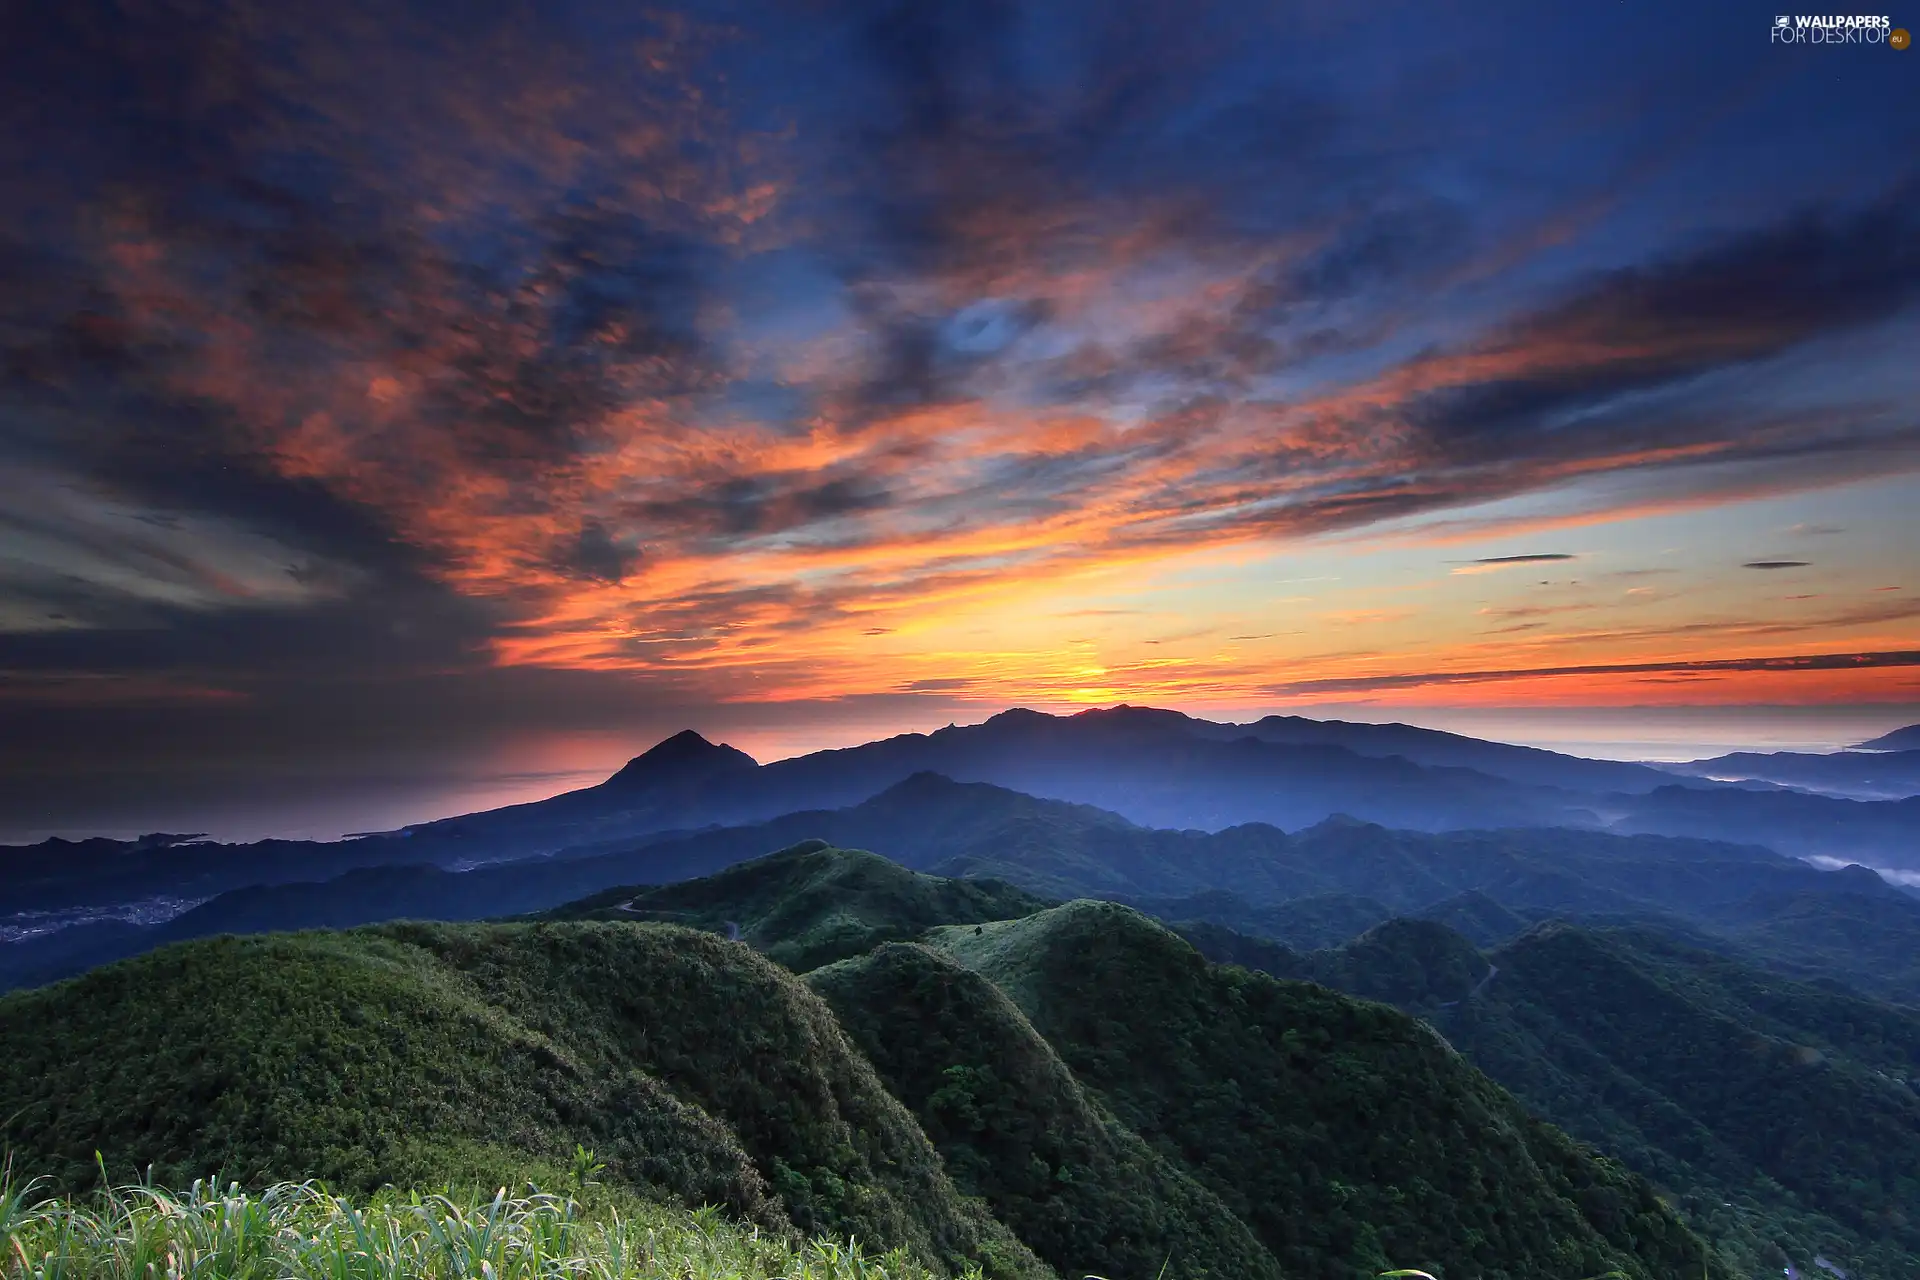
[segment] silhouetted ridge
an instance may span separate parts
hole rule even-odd
[[[1016,707],[1005,710],[990,717],[984,724],[1006,728],[1029,727],[1054,720],[1052,716],[1025,707]]]
[[[1110,730],[1187,733],[1194,722],[1191,717],[1174,710],[1121,704],[1111,708],[1092,708],[1075,714],[1068,719]]]
[[[1899,890],[1890,885],[1874,869],[1855,863],[1850,863],[1833,874],[1851,890],[1884,895],[1888,893],[1898,895]]]
[[[1898,729],[1868,741],[1857,744],[1855,749],[1879,751],[1899,751],[1920,749],[1920,723]]]
[[[1005,788],[994,788],[989,784],[962,784],[935,770],[921,770],[887,788],[866,803],[870,804],[891,800],[909,800],[919,797],[936,797],[944,799],[973,790],[1003,791]]]
[[[1385,830],[1380,824],[1340,812],[1329,815],[1300,834],[1316,832],[1329,833],[1342,831],[1363,830]]]
[[[730,746],[712,743],[690,728],[679,732],[632,759],[602,785],[611,789],[631,789],[705,781],[720,774],[753,770],[760,766],[752,757]]]

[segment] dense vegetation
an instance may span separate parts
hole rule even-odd
[[[1433,922],[1391,921],[1338,948],[1304,952],[1205,923],[1182,924],[1179,931],[1210,958],[1390,1001],[1431,1019],[1456,1048],[1533,1109],[1644,1174],[1673,1196],[1689,1221],[1749,1275],[1779,1270],[1824,1255],[1858,1274],[1907,1275],[1920,1266],[1920,1228],[1907,1207],[1920,1202],[1920,1013],[1851,994],[1831,983],[1804,984],[1647,928],[1584,929],[1560,923],[1541,926],[1483,958],[1464,938]]]
[[[1337,819],[1291,833],[1257,823],[1216,832],[1148,830],[1102,811],[924,774],[847,809],[792,813],[766,823],[570,850],[548,858],[452,873],[430,866],[364,868],[324,883],[262,885],[221,895],[160,926],[94,925],[0,946],[0,986],[35,985],[162,944],[220,932],[350,926],[392,918],[465,919],[539,912],[598,892],[609,915],[648,886],[669,886],[814,838],[875,851],[908,868],[976,882],[992,878],[1056,900],[1090,896],[1127,901],[1168,920],[1204,920],[1306,950],[1330,947],[1394,915],[1436,918],[1482,946],[1497,946],[1543,918],[1648,922],[1743,954],[1792,976],[1837,978],[1866,993],[1920,1004],[1920,900],[1861,868],[1828,873],[1762,848],[1718,842],[1552,829],[1426,834]],[[910,938],[923,914],[870,922],[872,940]],[[672,919],[704,920],[699,905],[672,905],[669,894],[645,909]],[[1027,909],[988,893],[975,910],[1010,915]],[[830,957],[860,949],[857,931],[821,953]]]
[[[0,1269],[23,1280],[147,1280],[201,1276],[205,1280],[376,1280],[546,1280],[557,1275],[609,1280],[931,1280],[903,1251],[868,1259],[856,1246],[820,1239],[802,1243],[743,1228],[711,1210],[692,1212],[592,1194],[588,1207],[569,1196],[454,1193],[384,1195],[358,1204],[311,1183],[278,1183],[256,1193],[202,1179],[181,1193],[148,1184],[108,1188],[91,1198],[38,1198],[35,1186],[0,1186]]]
[[[1164,1265],[1176,1276],[1277,1277],[1278,1264],[1219,1198],[1125,1127],[1081,1085],[1008,997],[987,979],[920,945],[894,944],[812,973],[808,979],[828,1000],[895,1094],[915,1111],[962,1188],[984,1196],[1000,1218],[1063,1273],[1150,1278]]]
[[[815,971],[811,983],[710,931],[624,919],[481,925],[412,925],[186,943],[0,1002],[0,1100],[8,1147],[71,1190],[93,1185],[93,1152],[177,1185],[210,1171],[252,1185],[309,1176],[356,1195],[385,1186],[556,1186],[579,1146],[601,1153],[607,1184],[628,1194],[688,1205],[710,1203],[784,1241],[819,1232],[853,1236],[937,1273],[974,1268],[1013,1280],[1063,1274],[1356,1277],[1407,1264],[1441,1276],[1565,1280],[1616,1268],[1635,1280],[1699,1271],[1703,1248],[1641,1184],[1538,1123],[1408,1016],[1317,988],[1209,966],[1181,940],[1129,909],[1081,904],[990,923],[979,914],[1032,902],[1004,886],[944,883],[844,851],[804,846],[706,883],[574,907],[586,916],[630,905],[724,926],[802,964],[951,911],[970,921],[926,933],[941,949],[891,942]],[[1017,964],[993,949],[1018,934]]]
[[[1456,1045],[1540,1112],[1673,1188],[1694,1222],[1755,1271],[1821,1255],[1849,1260],[1852,1270],[1881,1275],[1913,1275],[1920,1260],[1920,1014],[1826,988],[1786,981],[1739,962],[1639,931],[1603,933],[1549,924],[1492,954],[1500,973],[1479,999],[1445,1014],[1439,1022]]]
[[[935,925],[995,920],[1028,914],[1050,904],[1034,896],[992,880],[963,881],[915,873],[875,854],[834,848],[817,839],[726,869],[710,877],[659,886],[633,886],[611,889],[544,914],[551,919],[658,920],[737,936],[797,973],[868,951],[881,943],[915,938]]]
[[[1015,921],[934,930],[929,943],[992,980],[1015,1001],[1075,1075],[1154,1148],[1189,1171],[1249,1226],[1286,1274],[1358,1276],[1400,1263],[1444,1275],[1511,1276],[1590,1275],[1612,1269],[1651,1279],[1699,1271],[1703,1246],[1668,1212],[1646,1184],[1534,1119],[1422,1025],[1390,1008],[1237,968],[1210,966],[1184,941],[1130,909],[1112,904],[1077,902]]]
[[[1056,842],[1055,871],[1098,861],[1131,884],[1164,874],[1346,886],[1264,906],[1223,889],[1139,900],[1207,958],[1298,981],[1269,983],[1205,965],[1181,940],[1120,906],[1059,908],[1002,882],[919,874],[879,857],[808,841],[699,880],[607,890],[516,926],[420,926],[197,943],[0,1003],[0,1038],[27,1047],[0,1063],[1,1138],[72,1187],[89,1184],[93,1148],[176,1181],[215,1169],[250,1182],[314,1175],[358,1193],[386,1184],[550,1185],[577,1143],[602,1152],[613,1184],[659,1200],[714,1204],[777,1235],[842,1230],[941,1270],[978,1264],[997,1274],[1352,1275],[1392,1263],[1457,1274],[1661,1273],[1694,1245],[1643,1185],[1529,1121],[1447,1050],[1450,1043],[1531,1108],[1650,1180],[1740,1273],[1828,1256],[1869,1280],[1909,1273],[1920,1259],[1920,1016],[1821,977],[1879,958],[1893,975],[1917,904],[1868,872],[1803,873],[1759,850],[1549,833],[1544,854],[1503,833],[1425,836],[1342,822],[1301,834],[1146,832],[1089,812],[1022,799],[1008,828],[986,806],[964,839],[996,831]],[[1699,921],[1616,909],[1634,876]],[[1529,927],[1556,895],[1607,928]],[[1329,995],[1328,986],[1424,1016],[1446,1039],[1386,1010]]]
[[[924,1266],[946,1271],[980,1262],[994,1276],[1037,1276],[1045,1270],[1003,1226],[956,1192],[915,1120],[888,1094],[821,1001],[784,970],[737,944],[674,926],[570,923],[533,925],[398,925],[347,933],[216,939],[176,946],[54,987],[0,999],[0,1115],[21,1167],[47,1171],[68,1188],[92,1184],[96,1148],[116,1168],[146,1168],[175,1186],[210,1172],[251,1184],[314,1176],[350,1192],[392,1184],[556,1185],[576,1144],[601,1153],[609,1182],[691,1205],[713,1203],[768,1231],[851,1234],[881,1250],[904,1245]]]

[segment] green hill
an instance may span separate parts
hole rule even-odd
[[[876,854],[835,848],[815,839],[726,869],[708,877],[668,885],[615,888],[543,914],[546,919],[651,920],[682,924],[738,937],[797,973],[864,952],[883,942],[913,939],[935,925],[1003,919],[1030,913],[1050,905],[1047,901],[993,880],[956,880],[913,872]]]
[[[1798,976],[1836,975],[1860,990],[1920,1008],[1920,903],[1854,867],[1831,874],[1865,887],[1861,891],[1819,894],[1803,892],[1763,895],[1746,904],[1754,917],[1733,936],[1751,952]]]
[[[1447,1012],[1438,1023],[1462,1051],[1541,1113],[1675,1190],[1694,1223],[1756,1271],[1827,1255],[1857,1275],[1913,1275],[1920,1255],[1920,1014],[1777,976],[1735,959],[1691,948],[1655,934],[1547,925],[1491,954],[1499,972],[1480,998]]]
[[[1179,898],[1118,898],[1126,904],[1167,922],[1205,921],[1246,935],[1273,940],[1295,949],[1308,950],[1336,947],[1397,914],[1373,898],[1350,894],[1316,894],[1269,905],[1256,905],[1230,892],[1215,890]],[[1099,896],[1081,893],[1066,896]]]
[[[1688,1220],[1749,1275],[1825,1256],[1856,1276],[1908,1276],[1920,1265],[1920,1233],[1908,1207],[1920,1196],[1920,1013],[1850,993],[1830,982],[1805,983],[1778,976],[1741,959],[1644,928],[1591,929],[1558,923],[1536,928],[1487,957],[1437,923],[1395,920],[1341,947],[1304,953],[1203,922],[1179,925],[1179,932],[1207,957],[1387,1001],[1432,1019],[1455,1047],[1533,1110],[1618,1158],[1671,1195]]]
[[[42,1197],[41,1188],[0,1183],[0,1245],[9,1261],[8,1276],[26,1280],[66,1277],[89,1280],[287,1280],[322,1277],[355,1280],[546,1280],[566,1276],[619,1280],[671,1277],[699,1280],[929,1280],[932,1274],[897,1252],[877,1257],[835,1239],[787,1240],[728,1220],[707,1209],[692,1211],[650,1204],[610,1192],[582,1166],[582,1181],[563,1195],[463,1189],[446,1194],[344,1198],[310,1182],[277,1184],[254,1191],[203,1181],[178,1191],[143,1183],[110,1186],[91,1196]]]
[[[996,1214],[1062,1273],[1148,1278],[1166,1264],[1169,1275],[1274,1278],[1282,1274],[1273,1258],[1219,1199],[1120,1123],[1087,1092],[1005,994],[984,978],[924,946],[891,943],[861,957],[816,970],[807,981],[824,996],[897,1097],[914,1110],[962,1189],[983,1196]]]
[[[391,925],[345,933],[213,939],[178,945],[55,986],[0,998],[0,1115],[18,1167],[48,1172],[70,1186],[91,1186],[96,1148],[116,1171],[146,1168],[176,1186],[216,1171],[251,1184],[317,1177],[348,1190],[455,1183],[555,1185],[576,1143],[601,1155],[608,1182],[694,1205],[712,1202],[768,1230],[853,1234],[876,1250],[900,1246],[941,1272],[982,1261],[993,1275],[1038,1280],[1048,1271],[996,1220],[957,1192],[914,1118],[889,1094],[823,1002],[785,970],[743,947],[702,932],[654,924],[549,923],[501,925]]]
[[[1426,908],[1418,913],[1419,917],[1445,925],[1479,947],[1493,947],[1508,941],[1525,931],[1531,921],[1476,890],[1468,890]]]
[[[1588,1276],[1613,1268],[1648,1280],[1698,1273],[1701,1247],[1642,1182],[1527,1115],[1512,1098],[1465,1062],[1428,1028],[1384,1006],[1233,967],[1211,966],[1183,940],[1129,908],[1082,901],[1013,921],[934,930],[928,942],[1007,991],[1078,1079],[1159,1152],[1183,1166],[1236,1213],[1289,1275],[1362,1276],[1394,1265],[1418,1267],[1444,1277]]]
[[[805,840],[872,850],[911,869],[975,881],[991,878],[1057,900],[1091,896],[1120,900],[1172,921],[1202,920],[1306,950],[1332,947],[1395,915],[1439,919],[1482,946],[1499,945],[1544,918],[1651,923],[1713,947],[1733,949],[1792,977],[1826,976],[1884,998],[1920,1004],[1920,899],[1859,867],[1830,873],[1762,848],[1708,841],[1542,828],[1421,833],[1336,817],[1293,833],[1255,823],[1213,832],[1145,829],[1098,810],[922,773],[846,809],[798,811],[754,825],[599,841],[546,856],[455,873],[430,865],[363,867],[318,884],[276,882],[225,892],[165,923],[140,926],[94,923],[0,945],[0,988],[47,982],[167,943],[226,932],[352,927],[397,918],[463,920],[541,912],[592,893],[605,917],[678,919],[725,931],[726,919],[667,895],[621,913],[646,891],[607,886],[659,886],[702,876]],[[911,938],[925,918],[849,923],[801,966],[855,953],[882,939]],[[461,845],[456,824],[435,824],[431,841]],[[987,918],[1032,908],[983,905]],[[211,854],[174,851],[194,865]]]
[[[1446,1280],[1575,1280],[1617,1267],[1631,1280],[1699,1274],[1701,1246],[1642,1184],[1534,1120],[1420,1023],[1386,1006],[1208,963],[1175,936],[1125,907],[1080,903],[1049,909],[1007,886],[916,875],[869,855],[806,844],[691,884],[601,895],[557,914],[613,917],[475,925],[416,924],[185,943],[0,1002],[0,1137],[21,1166],[87,1188],[97,1148],[116,1171],[151,1167],[163,1184],[217,1172],[252,1185],[315,1176],[348,1193],[397,1186],[558,1184],[577,1145],[606,1160],[605,1181],[626,1195],[717,1206],[768,1233],[849,1235],[947,1274],[977,1263],[998,1280],[1045,1280],[1055,1274],[1360,1278],[1393,1266],[1419,1266]],[[1398,980],[1446,951],[1392,924],[1369,934],[1377,972]],[[754,948],[804,968],[835,958],[804,982]]]
[[[1393,919],[1374,927],[1338,949],[1314,953],[1307,958],[1312,979],[1343,991],[1424,1013],[1468,999],[1490,975],[1489,961],[1460,934],[1440,924],[1426,920]]]

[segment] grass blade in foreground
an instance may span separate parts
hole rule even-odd
[[[370,1280],[552,1280],[558,1276],[594,1280],[933,1280],[900,1251],[869,1259],[855,1244],[821,1240],[797,1244],[726,1222],[714,1211],[689,1212],[643,1205],[585,1213],[574,1199],[533,1192],[526,1196],[388,1195],[359,1206],[312,1183],[281,1183],[254,1195],[204,1180],[179,1193],[141,1184],[105,1191],[91,1204],[65,1199],[34,1199],[37,1183],[0,1187],[0,1273],[29,1280]]]

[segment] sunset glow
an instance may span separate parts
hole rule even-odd
[[[1001,709],[1138,703],[1239,713],[1305,707],[1901,706],[1920,702],[1920,221],[1911,146],[1920,82],[1884,50],[1836,79],[1813,50],[1726,46],[1728,18],[1631,6],[1473,22],[1411,6],[1390,15],[1147,3],[980,12],[942,4],[698,13],[483,6],[459,25],[351,5],[146,9],[122,22],[82,5],[49,7],[10,51],[9,74],[59,105],[5,144],[24,204],[5,244],[0,705],[32,734],[21,769],[107,739],[132,762],[165,755],[195,723],[331,724],[328,753],[444,738],[721,721],[751,735],[806,722],[914,725]]]

